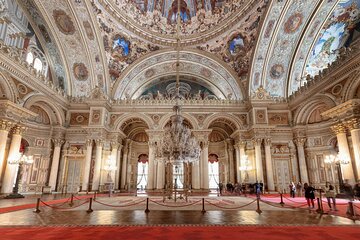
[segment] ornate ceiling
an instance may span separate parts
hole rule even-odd
[[[181,34],[180,75],[210,90],[217,98],[246,99],[261,85],[273,96],[285,97],[289,95],[305,82],[304,76],[316,74],[335,59],[337,49],[350,43],[349,39],[355,38],[358,29],[360,0],[268,0],[181,0]],[[162,79],[167,79],[175,75],[176,54],[175,53],[177,0],[19,0],[47,56],[55,84],[63,84],[68,94],[74,97],[88,96],[91,90],[97,86],[101,87],[110,96],[116,99],[137,98],[148,88],[152,87]]]

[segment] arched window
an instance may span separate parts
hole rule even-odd
[[[26,62],[33,66],[34,69],[39,72],[46,76],[48,71],[48,64],[44,54],[43,53],[43,52],[34,45],[30,44],[32,45],[29,45],[28,50],[26,57]]]
[[[26,57],[26,61],[27,63],[32,64],[34,60],[34,57],[32,53],[30,52],[29,51]]]
[[[137,189],[143,190],[146,188],[148,176],[148,155],[146,154],[140,154],[138,158],[138,162],[137,181]]]
[[[34,61],[34,67],[37,71],[41,72],[43,68],[43,65],[40,59],[38,58],[37,57]]]
[[[218,156],[215,154],[210,154],[208,159],[209,163],[209,188],[212,189],[217,189],[219,185],[219,165]]]

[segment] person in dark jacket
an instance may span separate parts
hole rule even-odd
[[[310,204],[311,202],[311,207],[314,208],[315,191],[315,187],[314,189],[311,185],[312,184],[304,183],[305,198],[306,198],[308,206],[310,209]]]

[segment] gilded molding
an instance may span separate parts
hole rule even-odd
[[[14,125],[14,123],[10,121],[6,120],[0,120],[0,130],[6,131],[9,132]]]
[[[294,139],[294,143],[295,143],[297,147],[304,147],[305,143],[307,139],[304,137],[297,137],[299,138]]]
[[[337,135],[342,133],[346,133],[346,126],[344,124],[340,123],[330,127],[333,132]]]

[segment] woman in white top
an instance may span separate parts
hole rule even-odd
[[[335,189],[333,185],[332,185],[328,182],[326,182],[325,189],[325,197],[326,195],[328,205],[331,211],[332,209],[336,211],[337,211],[336,206],[335,193]],[[330,200],[331,198],[333,203],[333,208],[332,208]]]

